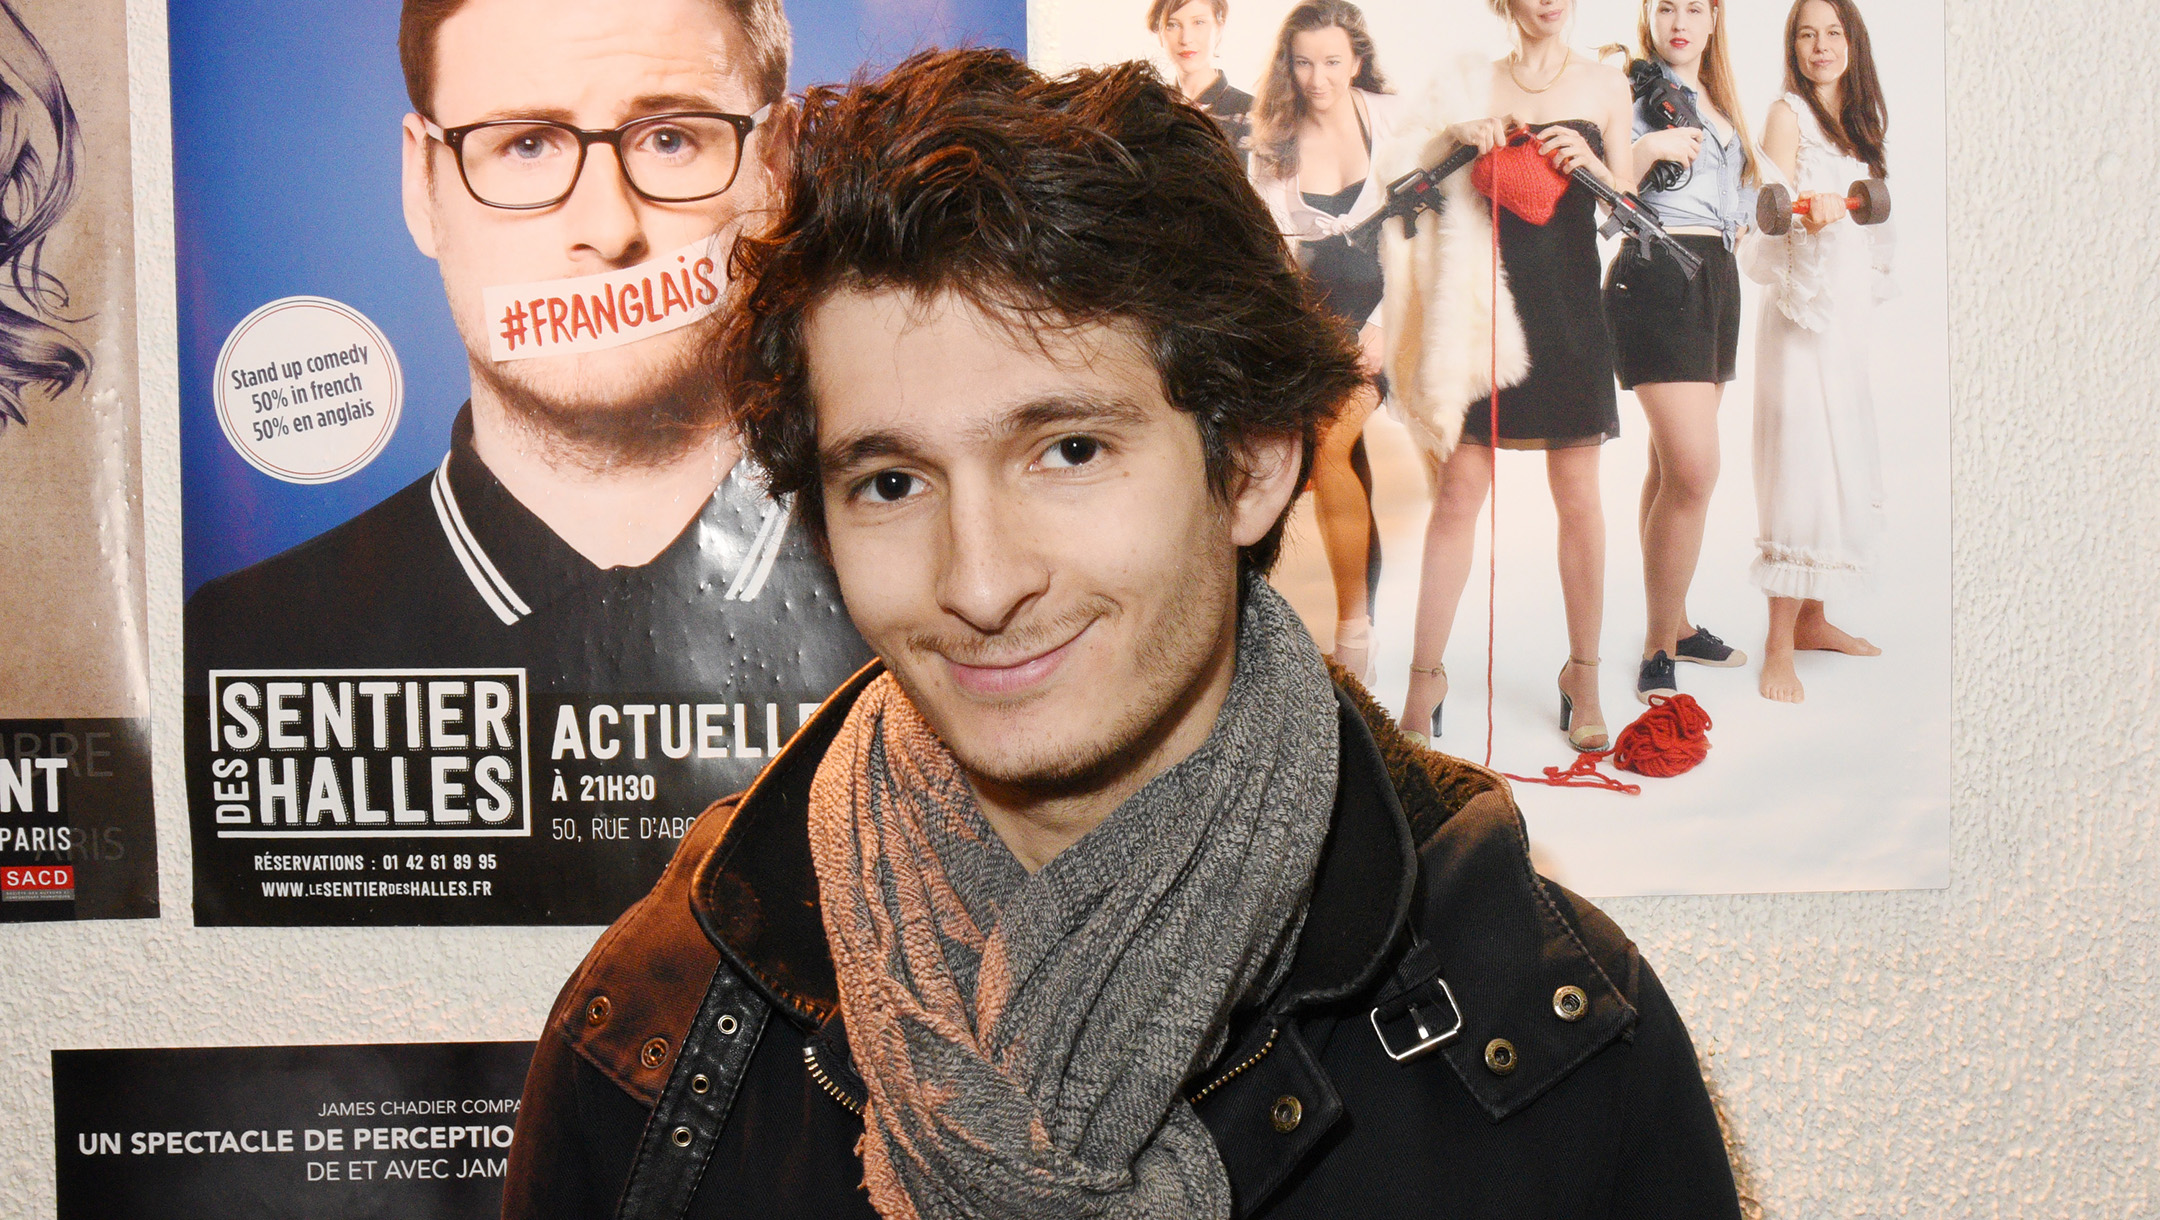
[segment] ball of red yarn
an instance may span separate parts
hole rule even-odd
[[[1620,732],[1611,755],[1614,766],[1652,777],[1670,777],[1687,772],[1703,761],[1710,747],[1706,731],[1713,725],[1710,716],[1691,696],[1683,694],[1672,696],[1652,695],[1649,709]]]

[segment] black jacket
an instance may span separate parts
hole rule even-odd
[[[1291,975],[1269,1002],[1235,1022],[1227,1052],[1186,1090],[1223,1156],[1239,1217],[1738,1217],[1727,1153],[1685,1028],[1626,935],[1590,904],[1532,872],[1523,825],[1502,781],[1487,770],[1412,746],[1359,689],[1341,690],[1341,784]],[[703,815],[656,889],[603,936],[562,992],[541,1036],[523,1097],[506,1181],[505,1216],[514,1220],[614,1216],[871,1218],[856,1152],[862,1091],[848,1058],[805,828],[806,795],[817,764],[874,667],[844,686],[749,790]]]

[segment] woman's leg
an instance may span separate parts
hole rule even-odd
[[[1642,532],[1644,576],[1647,610],[1643,658],[1661,650],[1675,657],[1679,641],[1693,633],[1685,602],[1700,555],[1711,496],[1719,474],[1720,452],[1716,417],[1723,387],[1708,383],[1663,383],[1637,386],[1635,391],[1649,421],[1651,448],[1650,474],[1645,487]]]
[[[1491,486],[1492,449],[1464,442],[1440,466],[1436,495],[1425,539],[1416,614],[1412,667],[1400,725],[1421,733],[1429,731],[1432,711],[1445,697],[1449,683],[1440,669],[1474,556],[1477,519]]]
[[[1801,606],[1793,632],[1793,645],[1796,649],[1831,651],[1857,656],[1878,656],[1883,651],[1864,638],[1854,636],[1829,622],[1824,615],[1824,603],[1820,600],[1808,600]]]
[[[1338,623],[1349,623],[1369,619],[1368,572],[1369,545],[1376,530],[1369,495],[1353,464],[1352,455],[1365,423],[1379,400],[1368,386],[1351,399],[1321,435],[1311,475],[1317,523],[1336,593]],[[1362,674],[1366,657],[1361,647],[1355,656],[1348,656],[1339,639],[1334,658],[1354,672]]]
[[[1562,671],[1561,688],[1573,701],[1575,725],[1604,724],[1597,686],[1600,632],[1602,626],[1605,537],[1599,475],[1600,445],[1588,445],[1548,451],[1548,478],[1558,518],[1558,559],[1569,637],[1569,665]],[[1605,743],[1591,740],[1582,744],[1601,749]]]
[[[1759,688],[1763,697],[1776,701],[1797,703],[1804,701],[1804,689],[1797,675],[1794,663],[1795,627],[1803,606],[1801,599],[1772,596],[1769,605],[1769,622]]]

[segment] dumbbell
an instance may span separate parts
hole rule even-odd
[[[1757,223],[1759,229],[1768,235],[1782,235],[1791,229],[1795,217],[1809,211],[1805,202],[1796,202],[1790,190],[1781,184],[1769,184],[1762,188],[1758,196]],[[1886,183],[1878,178],[1852,182],[1845,202],[1852,220],[1861,225],[1873,225],[1885,222],[1891,214],[1891,197]]]

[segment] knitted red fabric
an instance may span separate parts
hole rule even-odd
[[[1511,142],[1480,157],[1472,167],[1473,184],[1478,191],[1530,224],[1542,226],[1550,221],[1569,182],[1535,146],[1526,132]]]

